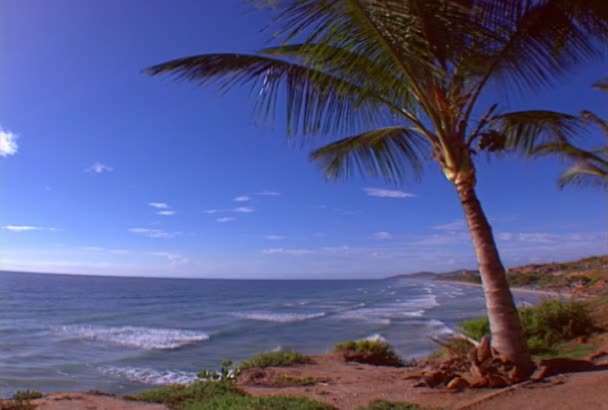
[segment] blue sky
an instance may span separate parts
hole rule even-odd
[[[259,31],[268,22],[266,12],[252,12],[240,1],[206,2],[129,1],[5,0],[0,20],[2,95],[0,102],[0,269],[32,271],[141,276],[316,278],[375,277],[426,269],[439,271],[476,265],[455,191],[431,162],[421,181],[389,187],[380,180],[355,178],[348,181],[326,182],[320,170],[308,161],[307,153],[288,143],[280,126],[255,125],[248,90],[242,88],[221,97],[216,90],[142,75],[142,68],[180,56],[212,52],[251,52],[267,44],[268,34]],[[501,254],[507,265],[567,259],[607,252],[607,197],[600,190],[557,189],[556,179],[565,164],[549,159],[535,161],[509,158],[479,161],[479,196],[492,222]],[[550,90],[505,99],[497,91],[485,98],[502,103],[503,109],[544,108],[576,113],[585,107],[606,116],[606,98],[589,86],[606,75],[605,64],[584,67]]]

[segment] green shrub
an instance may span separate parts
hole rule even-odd
[[[190,403],[183,408],[183,410],[215,410],[219,409],[226,410],[333,410],[336,408],[331,405],[303,398],[283,396],[264,396],[260,397],[227,395],[218,397],[202,402]]]
[[[281,367],[290,366],[296,364],[306,364],[312,361],[310,357],[294,351],[289,352],[283,351],[278,351],[276,352],[265,352],[259,353],[249,359],[242,362],[239,367],[242,370],[252,368]]]
[[[534,307],[519,309],[519,317],[532,354],[548,353],[555,350],[555,346],[562,342],[568,341],[580,336],[588,336],[593,332],[594,328],[587,304],[574,301],[566,302],[555,299],[545,301]],[[487,317],[482,317],[461,322],[461,328],[464,334],[474,339],[479,340],[490,333],[489,324]]]
[[[489,322],[487,317],[480,317],[477,318],[466,320],[460,323],[460,327],[463,333],[468,336],[476,340],[481,340],[485,336],[490,334],[490,329]]]
[[[15,392],[13,396],[13,400],[20,401],[34,400],[37,399],[41,398],[45,395],[42,392],[38,391],[22,390],[24,391],[19,391]]]
[[[405,403],[401,402],[393,402],[381,400],[377,400],[364,407],[361,407],[357,410],[425,410],[424,408],[414,404]]]
[[[581,302],[564,302],[557,300],[548,300],[535,307],[521,309],[519,313],[523,328],[526,335],[533,344],[534,349],[532,352],[541,352],[545,350],[549,350],[554,345],[560,342],[571,340],[579,336],[586,336],[591,334],[594,330],[590,314],[586,305]]]
[[[231,383],[226,382],[197,381],[188,385],[174,384],[142,392],[135,396],[139,400],[151,402],[162,403],[172,408],[179,408],[188,402],[209,400],[215,397],[222,396],[242,396],[245,394]]]
[[[400,367],[406,365],[393,350],[389,344],[380,340],[370,340],[365,339],[354,341],[352,340],[341,342],[335,345],[334,351],[343,353],[345,360],[362,363],[383,366],[389,366]]]

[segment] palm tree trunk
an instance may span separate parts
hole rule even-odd
[[[474,187],[475,183],[474,176],[455,182],[457,192],[462,205],[472,240],[480,270],[487,310],[491,331],[491,344],[502,356],[514,363],[517,369],[515,378],[520,380],[529,376],[534,368],[508,283],[505,270],[498,253],[491,228],[478,199]]]

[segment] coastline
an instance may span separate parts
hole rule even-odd
[[[570,292],[562,291],[543,290],[526,288],[516,287],[511,287],[511,292],[516,293],[531,294],[556,298],[569,298],[572,296]],[[434,281],[438,282],[451,284],[482,288],[482,284],[475,283],[462,281],[452,280],[447,280],[437,279]]]

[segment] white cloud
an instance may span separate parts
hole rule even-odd
[[[33,226],[21,225],[5,225],[7,226],[2,226],[2,229],[14,232],[40,231],[54,231],[58,230],[56,228],[48,227]]]
[[[170,216],[175,215],[176,211],[170,210],[163,210],[165,211],[160,211],[156,213],[159,215],[166,216]]]
[[[368,187],[366,188],[362,188],[365,193],[370,196],[385,198],[411,198],[417,196],[414,194],[398,190],[392,190],[377,188],[372,188]]]
[[[286,236],[280,235],[271,234],[269,235],[265,235],[264,238],[268,240],[282,240],[286,239]]]
[[[266,249],[262,250],[262,254],[267,255],[273,255],[280,254],[298,256],[312,254],[316,253],[316,251],[311,249],[295,249],[275,248]]]
[[[171,265],[178,265],[183,264],[189,262],[189,259],[180,254],[172,252],[160,251],[156,252],[149,252],[147,253],[148,255],[166,258]]]
[[[202,211],[208,214],[214,214],[218,213],[225,212],[225,210],[213,209],[209,209]]]
[[[163,239],[172,238],[179,234],[178,232],[167,232],[159,229],[139,228],[131,228],[127,230],[131,233],[136,234],[150,238],[157,239]]]
[[[220,217],[222,218],[217,218],[216,221],[222,223],[230,222],[236,220],[236,218],[232,217]]]
[[[155,202],[150,202],[147,204],[151,207],[159,209],[165,209],[169,208],[169,205],[167,203]]]
[[[233,198],[233,201],[238,202],[247,202],[251,200],[251,197],[244,195]]]
[[[433,226],[433,229],[437,230],[450,231],[459,231],[464,230],[467,228],[466,223],[463,219],[458,219],[460,220],[455,220],[452,222],[445,224]]]
[[[279,196],[281,195],[279,192],[267,190],[265,190],[258,192],[254,193],[254,195],[263,196]]]
[[[10,131],[5,130],[0,127],[0,157],[5,157],[13,155],[17,153],[18,149],[18,145],[16,141],[18,138],[18,136]]]
[[[238,207],[233,209],[233,212],[240,213],[251,213],[255,211],[255,209],[251,207]]]
[[[110,172],[114,170],[111,166],[104,164],[100,162],[96,162],[89,167],[84,171],[99,174],[106,172]]]
[[[385,240],[392,239],[392,237],[393,237],[391,233],[383,231],[379,231],[381,232],[377,232],[373,233],[372,237],[375,239],[381,240]]]

